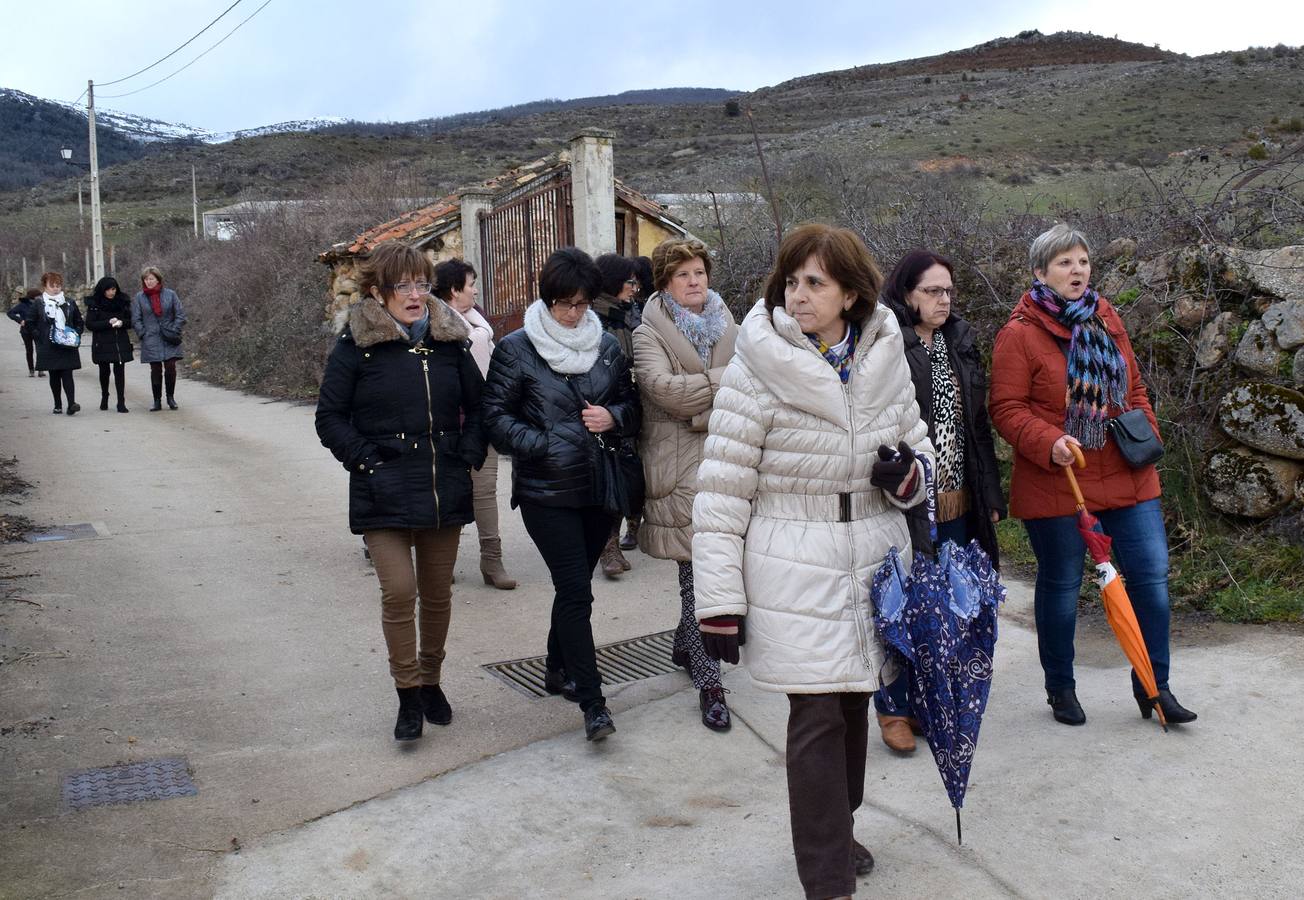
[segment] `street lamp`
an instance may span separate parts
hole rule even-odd
[[[69,165],[78,167],[89,171],[91,167],[88,163],[75,162],[72,158],[73,151],[67,147],[60,148],[60,154],[64,162]]]

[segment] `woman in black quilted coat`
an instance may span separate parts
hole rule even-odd
[[[349,308],[325,370],[316,413],[316,428],[321,441],[350,473],[349,514],[351,532],[363,535],[380,583],[382,623],[400,706],[394,737],[403,742],[421,737],[423,717],[434,724],[449,725],[453,711],[439,683],[451,613],[451,586],[461,527],[473,521],[471,471],[485,461],[485,442],[481,425],[482,376],[469,351],[469,327],[441,300],[430,295],[433,267],[421,251],[388,241],[375,247],[359,275],[363,299]]]
[[[593,473],[598,437],[608,442],[637,437],[641,416],[628,361],[615,338],[605,332],[591,307],[602,286],[602,274],[587,254],[571,246],[552,253],[539,274],[540,298],[526,310],[523,328],[503,338],[496,347],[489,369],[484,402],[486,427],[498,452],[513,456],[512,506],[519,506],[527,530],[549,568],[555,590],[547,649],[545,688],[580,703],[587,740],[600,740],[615,730],[600,687],[591,627],[593,570],[618,518],[602,508]]]
[[[101,390],[101,410],[108,409],[110,369],[113,376],[117,400],[116,410],[121,413],[130,412],[125,404],[125,364],[134,359],[131,337],[131,303],[113,277],[107,276],[97,281],[92,295],[86,299],[85,327],[92,332],[92,361],[98,365]]]

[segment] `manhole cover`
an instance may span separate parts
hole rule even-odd
[[[108,537],[107,529],[97,523],[81,523],[61,526],[29,532],[24,535],[24,540],[31,543],[88,539],[92,539],[103,536]]]
[[[187,761],[183,756],[142,761],[137,763],[74,771],[64,776],[62,788],[62,801],[65,809],[76,810],[92,807],[197,795],[197,789],[189,774]]]
[[[673,643],[673,631],[665,631],[606,645],[596,648],[597,665],[604,684],[612,684],[636,681],[675,671],[678,667],[670,659]],[[544,656],[534,657],[482,665],[486,670],[505,683],[530,697],[550,697],[543,685],[546,669]]]

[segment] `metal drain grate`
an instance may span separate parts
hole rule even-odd
[[[665,631],[606,645],[596,648],[597,665],[604,684],[631,682],[672,672],[678,669],[670,659],[673,643],[673,631]],[[545,655],[483,665],[486,670],[505,683],[528,696],[537,698],[550,696],[544,688]]]
[[[137,763],[74,771],[65,775],[62,787],[62,803],[67,810],[78,810],[92,807],[197,795],[198,791],[189,774],[187,761],[183,756],[149,760]]]
[[[95,523],[80,523],[71,525],[59,526],[28,532],[23,536],[24,540],[30,543],[92,539],[108,535],[107,530]]]

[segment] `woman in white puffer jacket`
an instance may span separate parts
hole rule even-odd
[[[798,871],[808,899],[850,896],[857,876],[872,869],[873,857],[852,835],[853,813],[862,801],[870,695],[894,677],[873,627],[868,583],[891,547],[911,547],[903,511],[924,499],[924,470],[916,455],[934,452],[917,408],[895,316],[875,301],[883,279],[862,241],[852,231],[808,224],[792,231],[783,242],[764,296],[746,316],[713,406],[694,506],[693,568],[696,575],[696,611],[708,653],[735,663],[744,642],[746,667],[758,687],[790,695],[787,760],[792,831]]]

